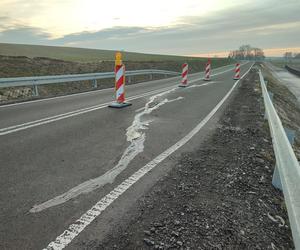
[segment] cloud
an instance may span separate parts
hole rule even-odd
[[[32,27],[22,26],[15,26],[14,28],[10,28],[0,32],[0,41],[4,43],[16,43],[33,44],[31,43],[45,45],[49,43],[50,35],[41,29]]]
[[[123,49],[129,51],[134,51],[154,53],[181,54],[188,54],[207,53],[211,51],[226,51],[234,49],[243,44],[250,44],[257,47],[268,48],[299,47],[300,35],[300,18],[299,13],[300,5],[300,1],[296,0],[288,0],[284,1],[274,0],[265,1],[258,1],[245,5],[241,4],[229,9],[217,11],[205,16],[182,17],[178,19],[177,25],[156,28],[148,27],[129,27],[119,26],[92,32],[82,32],[70,34],[57,39],[52,39],[48,33],[40,29],[26,26],[19,26],[0,32],[0,42],[34,43],[105,49]]]

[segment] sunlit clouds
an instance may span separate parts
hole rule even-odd
[[[299,47],[300,35],[300,0],[288,0],[284,1],[278,0],[205,0],[148,0],[116,0],[112,1],[100,0],[0,0],[0,42],[7,43],[19,43],[109,49],[121,49],[140,52],[185,55],[204,55],[221,56],[243,44],[248,44],[265,49],[266,55],[278,55],[287,48],[295,50]]]
[[[90,0],[43,0],[39,1],[33,0],[2,0],[0,3],[1,15],[10,18],[9,23],[6,27],[23,26],[28,26],[44,30],[52,37],[60,37],[68,34],[86,31],[96,31],[117,26],[154,27],[170,26],[185,22],[181,17],[188,16],[192,16],[207,15],[209,12],[224,8],[228,5],[232,4],[236,1],[228,1],[212,0],[208,1],[194,0],[177,1],[167,0],[153,0],[149,1],[133,0],[116,0],[112,1]]]

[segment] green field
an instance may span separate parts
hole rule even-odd
[[[62,47],[52,46],[30,45],[14,44],[0,43],[0,55],[11,56],[25,56],[30,58],[39,57],[45,57],[63,60],[77,62],[92,62],[107,61],[114,60],[115,51],[111,50],[87,49],[80,48]],[[165,55],[148,54],[129,52],[123,51],[123,61],[172,61],[207,60],[202,58],[192,57],[188,57]]]

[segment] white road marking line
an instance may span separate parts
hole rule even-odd
[[[200,85],[196,84],[198,85],[189,85],[185,88],[187,89],[190,88],[194,88],[202,86],[206,86],[217,82],[213,81],[210,81],[212,82],[208,82]]]
[[[201,87],[209,85],[215,83],[213,80],[212,82],[200,84],[201,85],[188,85],[185,89],[197,87]],[[135,110],[136,113],[137,111],[137,113],[145,109],[145,107],[141,107],[141,108]],[[193,82],[195,82],[194,80]]]
[[[79,115],[82,114],[100,109],[107,107],[107,105],[111,102],[107,102],[102,104],[77,110],[62,114],[49,117],[21,124],[8,127],[0,129],[0,136],[8,134],[22,130],[38,126],[56,121]],[[133,100],[149,96],[150,95],[157,93],[159,93],[168,89],[173,88],[173,86],[169,87],[144,93],[144,94],[139,95],[127,98],[127,100]]]
[[[30,128],[50,123],[64,119],[72,117],[89,112],[101,109],[107,106],[110,102],[109,102],[101,104],[69,112],[37,120],[21,124],[15,125],[0,129],[0,136],[1,136],[16,132]],[[154,93],[158,93],[170,88],[173,88],[174,86],[164,88],[147,92],[143,94],[127,98],[127,100],[133,100],[148,96]],[[227,72],[232,70],[233,69],[229,69],[212,75],[213,76],[219,75]],[[204,79],[201,78],[190,81],[190,83],[196,82]],[[210,83],[205,83],[202,85],[206,85]],[[247,64],[248,63],[244,63],[243,65]]]
[[[143,110],[144,110],[145,107],[141,107],[141,108],[135,110],[135,112],[139,112]]]
[[[222,99],[204,119],[193,129],[185,136],[175,144],[166,150],[144,166],[123,182],[115,188],[98,202],[89,210],[85,213],[73,224],[69,225],[68,229],[67,229],[53,241],[49,243],[45,249],[50,250],[57,250],[65,248],[76,237],[96,218],[112,203],[121,195],[141,178],[160,163],[177,150],[184,145],[199,132],[201,128],[205,125],[224,103],[233,91],[239,82],[251,69],[254,64],[254,62],[249,69],[240,79],[236,81],[232,87]]]
[[[40,212],[48,208],[62,204],[84,193],[90,192],[103,186],[108,183],[113,183],[115,178],[123,171],[126,169],[129,164],[139,153],[143,152],[144,148],[144,142],[146,139],[146,134],[141,132],[141,130],[147,129],[151,121],[147,120],[141,121],[141,117],[149,114],[163,105],[169,103],[179,100],[183,99],[183,97],[179,97],[175,99],[170,100],[166,99],[161,100],[154,106],[151,105],[154,100],[175,90],[177,88],[173,88],[173,89],[151,96],[150,100],[145,104],[145,109],[142,113],[136,114],[131,126],[127,128],[126,136],[130,144],[125,150],[122,155],[117,165],[115,166],[104,174],[96,178],[88,180],[72,188],[66,192],[38,205],[34,205],[30,210],[31,214],[32,213]]]

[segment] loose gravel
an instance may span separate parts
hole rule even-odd
[[[193,152],[183,154],[168,176],[162,179],[143,197],[138,202],[138,211],[125,228],[117,228],[99,245],[90,245],[88,249],[235,249],[293,249],[292,238],[282,193],[274,188],[271,183],[273,170],[275,165],[272,145],[267,123],[264,119],[264,111],[260,88],[256,71],[252,70],[248,76],[243,80],[235,96],[225,111],[214,134],[206,139],[205,143],[199,145],[199,149]]]

